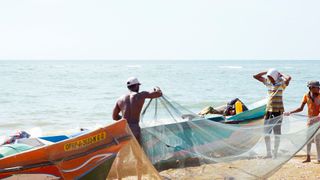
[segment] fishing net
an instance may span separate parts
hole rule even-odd
[[[139,179],[145,180],[154,179],[154,180],[158,179],[160,180],[161,178],[157,171],[152,165],[150,161],[141,148],[139,144],[135,138],[132,138],[127,144],[122,146],[120,150],[117,154],[117,156],[112,166],[108,175],[108,180],[129,179],[127,180],[135,179]]]
[[[296,115],[284,116],[280,116],[270,119],[266,124],[262,118],[249,121],[243,124],[228,124],[220,123],[201,117],[178,104],[164,95],[163,97],[149,101],[146,105],[142,113],[142,146],[145,152],[153,164],[163,177],[171,179],[192,179],[195,177],[202,179],[229,178],[234,179],[256,179],[269,177],[298,152],[310,141],[312,141],[319,128],[319,119],[315,118],[310,119],[305,116]],[[307,127],[307,121],[314,121],[314,124]],[[278,134],[279,129],[281,130],[281,134]],[[270,132],[275,131],[276,135]]]

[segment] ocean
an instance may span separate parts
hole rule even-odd
[[[6,136],[14,133],[18,130],[24,130],[35,135],[43,135],[76,132],[81,128],[92,128],[112,123],[112,110],[118,97],[127,92],[126,83],[127,77],[136,76],[141,82],[140,90],[151,91],[155,86],[159,86],[164,94],[194,112],[198,112],[206,106],[219,106],[236,97],[240,98],[244,103],[248,104],[266,98],[267,90],[263,84],[252,78],[253,74],[272,68],[277,68],[280,72],[292,76],[292,80],[284,94],[285,109],[290,110],[299,106],[303,95],[308,91],[306,84],[308,80],[320,80],[320,61],[264,61],[260,60],[250,61],[149,61],[89,61],[0,61],[0,137]]]

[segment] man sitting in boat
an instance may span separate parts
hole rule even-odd
[[[128,123],[131,130],[138,141],[140,144],[140,134],[141,132],[139,124],[140,118],[140,114],[143,107],[144,102],[146,98],[151,98],[149,99],[157,98],[162,96],[162,93],[159,87],[154,88],[154,91],[150,92],[145,91],[139,92],[140,83],[137,78],[133,77],[132,77],[127,80],[127,88],[129,89],[129,93],[126,94],[120,97],[117,101],[115,106],[113,110],[113,119],[117,121],[123,118],[127,120]],[[118,115],[121,111],[122,116]]]
[[[236,98],[234,99],[233,99],[229,102],[225,106],[214,108],[210,106],[205,108],[198,113],[198,114],[204,116],[202,115],[213,114],[220,114],[226,116],[230,116],[238,114],[244,111],[247,111],[248,109],[240,99]]]
[[[4,144],[0,144],[1,145],[7,144],[11,144],[15,143],[17,139],[28,138],[30,137],[30,134],[26,133],[28,132],[22,131],[18,131],[18,132],[11,136],[2,143]]]

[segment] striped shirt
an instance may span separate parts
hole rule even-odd
[[[268,112],[278,112],[282,113],[284,112],[283,97],[282,99],[283,93],[287,85],[283,79],[278,80],[275,84],[273,84],[269,81],[271,80],[266,79],[266,80],[264,83],[268,89],[268,100],[266,110]]]

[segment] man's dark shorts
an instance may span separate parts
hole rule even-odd
[[[265,127],[264,130],[265,134],[271,134],[273,130],[274,135],[275,134],[281,134],[281,130],[282,116],[281,117],[282,113],[280,112],[267,112],[265,116],[264,123]]]
[[[129,126],[133,134],[140,144],[140,141],[141,129],[139,125],[139,124],[134,123],[130,124],[132,123],[129,123]]]

